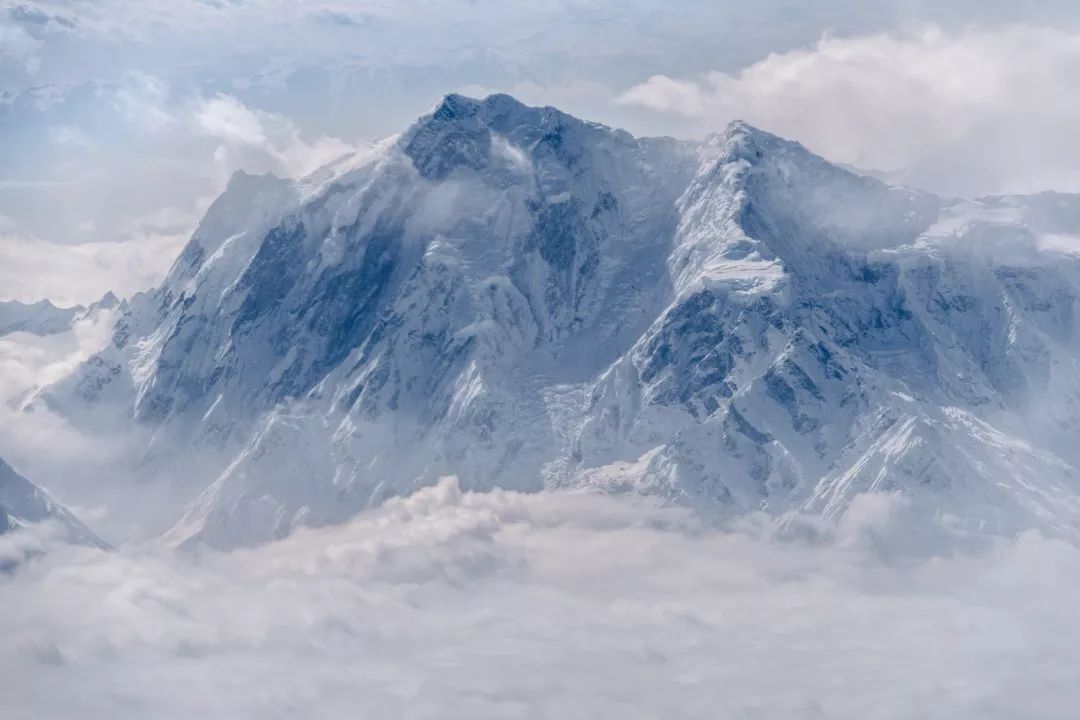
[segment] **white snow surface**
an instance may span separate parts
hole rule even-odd
[[[252,545],[310,526],[341,522],[361,509],[457,474],[468,489],[583,489],[635,493],[725,519],[760,510],[791,518],[807,513],[837,518],[860,492],[902,493],[919,509],[989,533],[1012,535],[1029,528],[1075,538],[1080,529],[1080,323],[1080,197],[1053,194],[952,201],[853,174],[792,143],[738,122],[702,143],[642,138],[498,95],[479,101],[452,94],[403,133],[299,182],[238,174],[208,213],[162,287],[125,305],[111,346],[35,398],[79,424],[106,413],[154,431],[139,472],[181,464],[193,498],[167,537],[179,544]]]

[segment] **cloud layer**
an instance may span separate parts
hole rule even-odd
[[[98,299],[109,289],[124,297],[145,289],[161,281],[186,239],[186,233],[134,238],[124,242],[98,242],[69,245],[47,242],[5,232],[0,228],[0,300],[19,300],[32,303],[45,297],[62,306],[90,303]]]
[[[894,497],[868,497],[827,543],[799,544],[772,542],[759,533],[710,531],[682,512],[640,508],[622,500],[593,496],[460,493],[450,481],[336,527],[307,531],[276,544],[232,554],[182,558],[151,547],[109,553],[57,547],[0,581],[0,692],[8,718],[164,718],[219,717],[602,718],[1000,718],[1069,716],[1080,707],[1074,673],[1080,653],[1070,631],[1080,589],[1080,550],[1031,535],[978,555],[881,557],[876,539],[908,532],[895,526]]]

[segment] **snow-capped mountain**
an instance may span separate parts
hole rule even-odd
[[[885,184],[838,167],[795,144],[737,122],[701,143],[645,139],[498,95],[477,101],[452,94],[406,131],[300,181],[237,174],[207,214],[160,289],[137,298],[121,313],[112,345],[40,398],[77,421],[110,412],[155,430],[146,463],[183,463],[197,498],[170,533],[171,540],[229,547],[280,537],[297,525],[336,522],[373,503],[456,473],[466,487],[581,487],[634,491],[728,515],[754,510],[839,514],[854,495],[867,490],[901,490],[927,510],[988,531],[1010,533],[1029,526],[1070,535],[1080,531],[1080,450],[1073,441],[1080,421],[1080,336],[1075,307],[1080,290],[1080,199],[1062,194],[955,201]]]
[[[47,299],[34,303],[24,303],[16,300],[0,301],[0,337],[19,331],[41,336],[58,334],[70,329],[74,322],[105,310],[112,310],[120,305],[120,300],[110,291],[99,300],[89,306],[58,307]]]
[[[64,308],[55,306],[48,300],[43,300],[36,303],[26,303],[13,300],[11,301],[0,301],[0,336],[18,332],[27,332],[37,335],[51,335],[65,331],[79,314],[87,309],[81,306],[68,307]]]
[[[71,542],[105,548],[106,544],[99,538],[69,510],[57,502],[42,489],[18,473],[2,459],[0,459],[0,534],[30,525],[49,522],[56,525],[64,539]]]

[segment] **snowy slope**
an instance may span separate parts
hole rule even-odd
[[[645,139],[501,96],[475,100],[453,95],[403,133],[299,182],[239,175],[212,208],[161,288],[134,300],[121,319],[112,346],[40,398],[76,419],[111,412],[155,429],[150,459],[184,458],[196,500],[170,534],[173,541],[235,546],[280,537],[298,525],[338,522],[365,506],[456,473],[467,487],[585,487],[641,493],[727,515],[749,511],[839,513],[858,491],[885,489],[907,493],[926,508],[999,533],[1033,526],[1071,535],[1080,488],[1080,450],[1073,447],[1080,409],[1076,300],[1080,291],[1080,199],[1062,195],[948,201],[853,174],[792,143],[739,123],[701,143]]]
[[[19,474],[0,458],[0,534],[38,523],[54,523],[59,529],[62,536],[68,541],[105,548],[107,545],[101,540],[67,509],[55,501],[43,490]]]

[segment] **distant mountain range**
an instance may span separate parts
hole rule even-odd
[[[89,306],[56,307],[47,299],[34,303],[26,303],[18,301],[0,301],[0,336],[21,332],[42,336],[57,334],[68,330],[75,321],[101,310],[111,310],[120,305],[120,300],[110,292]]]

